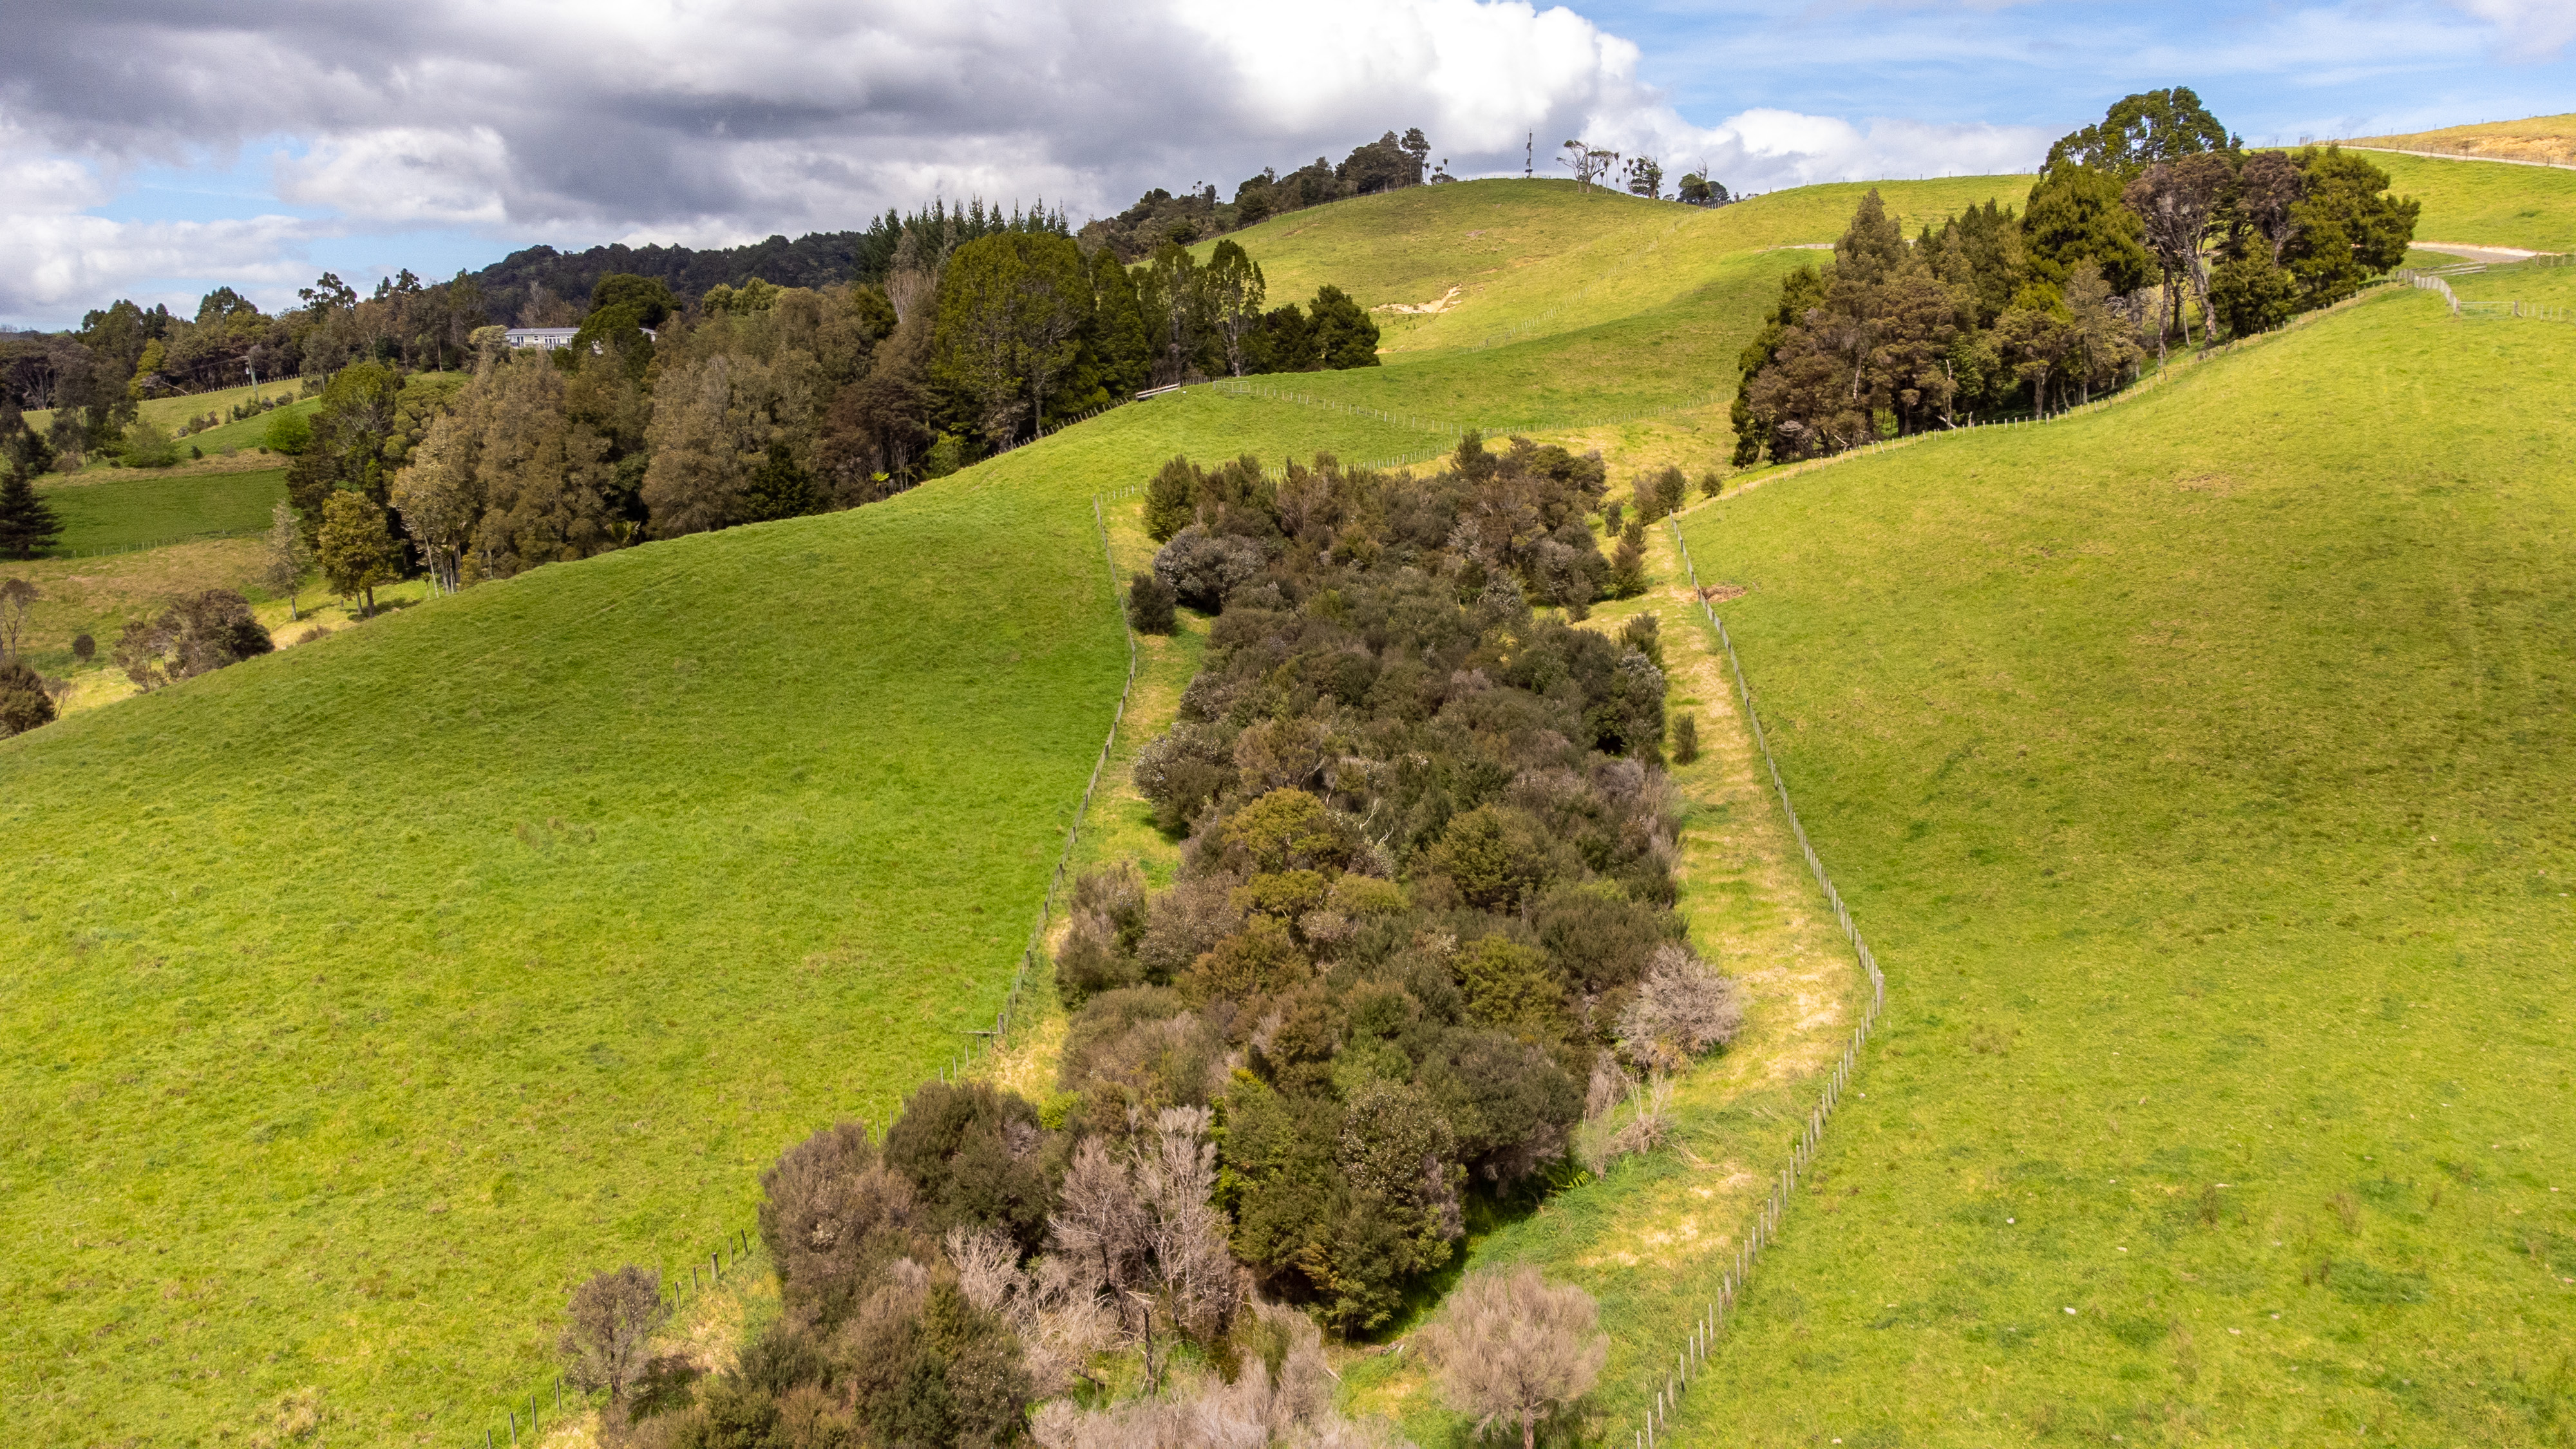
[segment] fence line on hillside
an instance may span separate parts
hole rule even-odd
[[[2442,273],[2404,269],[2398,274],[2416,289],[2435,292],[2444,300],[2453,316],[2457,317],[2461,311],[2461,302]],[[2453,270],[2444,268],[2443,274]]]
[[[113,556],[205,541],[216,541],[265,534],[269,529],[264,525],[259,527],[224,530],[208,530],[140,542],[41,554],[36,558],[68,559]]]
[[[1676,513],[1666,519],[1697,606],[1718,642],[1736,682],[1744,717],[1803,857],[1865,973],[1870,990],[1861,1016],[1794,1142],[1791,1161],[1776,1176],[1732,1262],[1721,1276],[1718,1294],[1689,1325],[1633,1439],[1636,1449],[1653,1449],[1725,1327],[1763,1250],[1776,1240],[1794,1192],[1820,1148],[1824,1128],[1855,1077],[1863,1050],[1885,1006],[1885,976],[1803,827],[1761,723],[1742,660],[1700,582]],[[2026,426],[2095,410],[2132,395],[2180,370],[2170,367],[2119,393],[2049,417],[1988,426]],[[1898,445],[1950,434],[1923,434],[1821,459],[1765,477],[1779,477]],[[2200,352],[2196,361],[2277,335],[2277,330]],[[2360,300],[2358,296],[2298,319],[2302,322]]]
[[[2514,318],[2563,322],[2576,321],[2576,311],[2564,306],[2526,302],[2518,299],[2464,300],[2457,295],[2448,279],[2487,272],[2486,264],[2473,264],[2429,270],[2401,269],[2395,276],[2418,289],[2437,293],[2446,303],[2455,318]],[[2567,265],[2565,259],[2534,260],[2543,266]]]
[[[2460,150],[2402,148],[2339,142],[2343,149],[2405,155],[2438,159],[2486,161],[2504,164],[2576,170],[2576,163],[2488,155],[2465,149],[2465,142]],[[2424,147],[2433,147],[2440,143],[2420,142]]]
[[[1776,1239],[1794,1192],[1820,1147],[1824,1128],[1856,1074],[1861,1054],[1885,1006],[1885,979],[1879,964],[1803,828],[1758,716],[1748,678],[1732,640],[1701,587],[1677,518],[1668,520],[1676,550],[1691,585],[1693,597],[1714,634],[1733,673],[1746,722],[1802,854],[1865,973],[1869,990],[1861,1015],[1794,1142],[1791,1162],[1777,1174],[1730,1266],[1722,1274],[1718,1294],[1691,1323],[1634,1437],[1638,1449],[1652,1449],[1725,1325],[1761,1252]]]
[[[590,1408],[590,1393],[575,1386],[576,1407],[565,1408],[567,1382],[562,1374],[556,1372],[521,1396],[515,1394],[504,1402],[504,1420],[485,1424],[481,1449],[499,1449],[520,1444],[523,1405],[525,1426],[531,1446],[538,1441],[542,1422],[558,1422],[568,1413],[577,1415]],[[744,1258],[752,1255],[756,1229],[747,1227],[727,1230],[716,1249],[687,1259],[690,1276],[684,1288],[675,1273],[657,1265],[668,1308],[675,1315],[691,1296],[719,1285],[728,1266],[738,1271]]]
[[[1044,938],[1071,865],[1083,825],[1114,748],[1124,714],[1131,701],[1138,663],[1135,637],[1119,593],[1115,562],[1100,497],[1092,499],[1097,534],[1127,649],[1128,663],[1119,703],[1080,800],[1076,806],[1040,908],[1018,964],[1004,1005],[990,1029],[970,1029],[963,1052],[953,1055],[941,1078],[951,1081],[974,1062],[978,1046],[1006,1047],[1021,1006],[1021,999],[1044,948]]]

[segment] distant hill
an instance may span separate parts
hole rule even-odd
[[[2453,155],[2481,159],[2521,161],[2557,165],[2576,165],[2576,113],[2448,127],[2417,133],[2356,138],[2346,144]]]

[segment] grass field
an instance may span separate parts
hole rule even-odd
[[[0,744],[0,824],[43,849],[12,868],[20,926],[0,950],[0,1013],[29,1026],[0,1048],[0,1091],[17,1109],[0,1135],[0,1297],[25,1308],[0,1330],[0,1396],[34,1439],[211,1444],[287,1390],[313,1383],[365,1442],[461,1440],[513,1386],[542,1374],[563,1288],[603,1264],[677,1258],[748,1220],[759,1165],[819,1122],[895,1097],[992,1012],[1116,696],[1125,655],[1086,499],[1178,453],[1400,450],[1413,440],[1399,429],[1194,391],[1113,414],[882,506],[667,543],[523,575]]]
[[[2392,192],[2424,203],[2415,234],[2422,241],[2496,245],[2551,252],[2576,251],[2576,171],[2461,161],[2372,152],[2366,158],[2390,176]]]
[[[1889,969],[1890,1016],[1730,1340],[1688,1402],[1679,1442],[1741,1444],[2297,1443],[2565,1444],[2576,1431],[2576,1161],[2563,965],[2576,941],[2569,659],[2576,649],[2575,331],[2451,322],[2435,298],[2402,291],[2223,359],[2138,402],[2046,427],[1947,440],[1765,486],[1690,516],[1701,571],[1751,587],[1728,611],[1806,823]]]
[[[173,432],[188,419],[212,412],[221,415],[254,397],[296,399],[301,385],[294,379],[266,383],[255,389],[247,385],[178,397],[150,399],[137,403],[137,417]],[[256,442],[256,433],[264,428],[272,412],[190,436],[182,442],[204,445],[209,453],[221,446],[250,446]],[[50,409],[30,411],[24,415],[29,424],[41,430],[49,426],[53,415]],[[285,404],[309,412],[318,405],[318,398]]]
[[[1273,301],[1303,300],[1324,282],[1340,286],[1365,306],[1433,304],[1457,289],[1454,303],[1435,315],[1377,312],[1387,361],[1581,330],[1603,322],[1658,311],[1710,283],[1746,252],[1834,241],[1869,185],[1819,185],[1706,211],[1599,190],[1583,194],[1572,182],[1491,180],[1413,189],[1293,212],[1234,235],[1265,272]],[[1992,197],[2017,208],[2029,188],[2029,177],[1971,177],[1877,184],[1888,205],[1911,229]]]
[[[192,537],[253,531],[269,525],[274,504],[286,496],[284,468],[162,473],[138,470],[89,470],[39,490],[64,525],[55,551],[72,555],[178,541]]]
[[[1838,237],[1868,185],[1817,186],[1706,211],[1606,192],[1580,193],[1571,182],[1485,181],[1410,190],[1292,213],[1237,234],[1264,270],[1273,300],[1301,298],[1330,281],[1370,307],[1450,301],[1433,315],[1375,312],[1383,335],[1381,368],[1244,379],[1242,387],[1334,408],[1374,409],[1447,428],[1563,434],[1673,418],[1656,440],[1609,433],[1567,441],[1604,446],[1635,440],[1660,463],[1667,453],[1694,471],[1723,464],[1733,441],[1724,421],[1738,353],[1775,300],[1781,275],[1829,259],[1813,247]],[[2030,185],[2027,176],[1880,182],[1883,199],[1912,229],[1991,198],[2019,207]],[[1419,457],[1444,445],[1436,436],[1412,454]]]
[[[615,1261],[673,1262],[747,1220],[760,1164],[819,1123],[892,1100],[995,1009],[1118,689],[1125,657],[1087,501],[1174,456],[1422,458],[1449,447],[1447,425],[1525,422],[1612,447],[1614,468],[1723,456],[1724,407],[1614,423],[1719,392],[1780,271],[1841,230],[1859,186],[1781,194],[1710,213],[1498,181],[1297,212],[1245,235],[1279,299],[1336,279],[1366,302],[1465,300],[1389,333],[1388,367],[1254,382],[1311,402],[1201,388],[1126,408],[874,508],[656,545],[471,591],[0,745],[0,827],[35,846],[14,865],[21,928],[0,946],[0,1012],[33,1026],[0,1045],[0,1300],[0,1397],[33,1440],[215,1444],[289,1389],[316,1384],[357,1442],[462,1442],[545,1368],[563,1289]],[[2418,298],[2374,304],[2229,359],[2155,398],[2053,428],[1943,442],[1769,486],[1693,517],[1702,572],[1742,573],[1755,682],[1789,721],[1802,806],[1888,960],[1951,973],[1873,1070],[1908,1091],[1873,1128],[1839,1125],[1824,1179],[1887,1160],[1901,1182],[1831,1218],[1805,1203],[1764,1284],[1795,1284],[1726,1361],[1745,1424],[1784,1442],[1846,1392],[1923,1407],[1895,1429],[1932,1439],[1968,1424],[1866,1332],[1808,1356],[1814,1305],[1878,1292],[1873,1273],[1957,1272],[1946,1218],[1886,1263],[1807,1229],[1958,1207],[1945,1150],[1997,1182],[2019,1162],[2087,1166],[2067,1141],[2021,1151],[1998,1086],[2044,1065],[2036,1091],[2096,1086],[2051,1009],[2124,1039],[2156,1010],[2183,1014],[2154,1070],[2192,1075],[2129,1129],[2197,1171],[2220,1092],[2289,1051],[2321,1108],[2358,1122],[2377,1102],[2283,1003],[2349,999],[2405,1022],[2463,1083],[2459,1043],[2498,1020],[2526,1034],[2551,1024],[2402,993],[2350,940],[2382,933],[2500,999],[2494,942],[2543,940],[2438,906],[2459,878],[2415,880],[2358,926],[2261,921],[2255,880],[2324,891],[2373,806],[2486,783],[2505,755],[2361,771],[2330,752],[2439,739],[2440,718],[2395,718],[2377,653],[2265,673],[2345,638],[2358,579],[2386,591],[2472,727],[2534,735],[2532,668],[2497,619],[2556,620],[2561,580],[2485,582],[2478,561],[2564,539],[2562,435],[2515,410],[2561,406],[2563,334],[2539,324],[2459,329]],[[1696,1160],[1634,1163],[1528,1220],[1478,1225],[1478,1260],[1530,1259],[1591,1285],[1627,1324],[1603,1412],[1629,1414],[1787,1138],[1849,983],[1755,788],[1708,659],[1684,657],[1674,687],[1715,739],[1685,848],[1686,906],[1703,944],[1770,978],[1749,1039],[1683,1101]],[[248,559],[239,539],[96,561],[40,561],[39,667],[81,621]],[[2182,725],[2139,726],[2139,657],[2170,687],[2203,647],[2237,672]],[[2112,567],[2048,530],[2094,517],[2091,487],[2126,499],[2100,527],[2129,560],[2111,604],[2063,571]],[[2006,741],[2044,760],[1880,827],[1875,811],[1997,755]],[[1372,1361],[1352,1382],[1436,1444],[1453,1434],[1400,1364]],[[2205,762],[2249,718],[2265,751],[2311,750],[2294,784]],[[2207,452],[2274,448],[2118,492],[2173,453],[2133,445],[2140,418]],[[2026,184],[1978,177],[1883,188],[1912,220]],[[2391,1190],[2338,1179],[2366,1236],[2347,1255],[2383,1276],[2415,1271],[2375,1238]],[[2333,553],[2342,487],[2386,495],[2383,552]],[[1138,725],[1189,675],[1196,639],[1149,646]],[[1170,856],[1113,791],[1090,849]],[[2033,841],[2101,866],[2077,923],[2057,919],[2066,890]],[[2059,1368],[2070,1425],[2112,1401],[2080,1368]],[[2026,1264],[2012,1292],[1969,1278],[2001,1315],[2055,1282]],[[2511,485],[2537,513],[2509,536],[2478,489]],[[1948,643],[1962,635],[2010,663],[1953,679]],[[2503,1192],[2505,1168],[2455,1156],[2480,1175],[2443,1213]],[[1970,449],[2011,458],[1988,482],[1935,466]],[[2056,1391],[2054,1378],[1978,1399],[2011,1413]],[[1918,1334],[1939,1374],[1983,1349]],[[1689,616],[1669,592],[1651,598],[1679,655]],[[2197,817],[2177,780],[2229,793]],[[1975,705],[1917,721],[1918,693]],[[2459,551],[2423,545],[2470,510]],[[2516,1310],[2473,1275],[2478,1313]],[[1133,567],[1133,499],[1114,523]]]
[[[2515,300],[2555,307],[2576,306],[2576,265],[2550,264],[2546,260],[2488,267],[2485,271],[2448,278],[2453,290],[2462,300]]]

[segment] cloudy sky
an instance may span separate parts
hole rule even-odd
[[[2250,141],[2395,130],[2560,111],[2576,91],[2576,4],[2568,0],[2121,0],[1606,0],[1570,8],[1478,0],[941,0],[705,0],[184,3],[180,0],[4,0],[9,46],[0,55],[0,323],[59,327],[120,294],[183,308],[220,282],[275,305],[327,267],[363,286],[403,265],[434,279],[540,240],[568,248],[610,240],[721,243],[844,227],[936,194],[1060,202],[1079,221],[1154,186],[1221,185],[1418,124],[1458,175],[1518,173],[1526,134],[1545,152],[1572,135],[1713,170],[1738,191],[1850,176],[1980,173],[2029,167],[2053,137],[2134,90],[2186,83]]]

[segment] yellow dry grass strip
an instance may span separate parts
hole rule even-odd
[[[2563,166],[2576,163],[2576,113],[2441,128],[2417,133],[2356,138],[2346,145],[2471,158],[2511,160]]]
[[[1135,859],[1157,885],[1169,883],[1180,860],[1180,847],[1154,827],[1152,806],[1136,788],[1132,775],[1136,752],[1171,726],[1203,651],[1211,620],[1183,611],[1179,636],[1136,635],[1137,671],[1128,707],[1081,832],[1074,859],[1076,873],[1119,859]],[[1053,989],[1052,960],[1068,925],[1060,907],[1045,936],[1046,958],[1031,977],[1011,1043],[977,1063],[972,1074],[1040,1103],[1054,1096],[1069,1019]],[[1101,500],[1113,572],[1122,594],[1131,575],[1149,568],[1157,546],[1144,532],[1142,492]]]
[[[1646,1201],[1629,1200],[1586,1260],[1587,1266],[1677,1265],[1731,1251],[1786,1154],[1786,1142],[1810,1105],[1807,1085],[1831,1067],[1855,1023],[1864,987],[1858,965],[1804,864],[1770,785],[1721,653],[1702,621],[1666,530],[1651,529],[1649,563],[1660,583],[1644,598],[1604,609],[1598,617],[1613,630],[1641,611],[1657,614],[1666,662],[1670,714],[1695,713],[1702,755],[1670,773],[1690,805],[1679,844],[1680,904],[1696,946],[1740,981],[1747,1002],[1747,1025],[1733,1048],[1676,1079],[1673,1106],[1681,1127],[1676,1149],[1695,1169]],[[1748,1106],[1765,1127],[1748,1131],[1716,1120]]]

